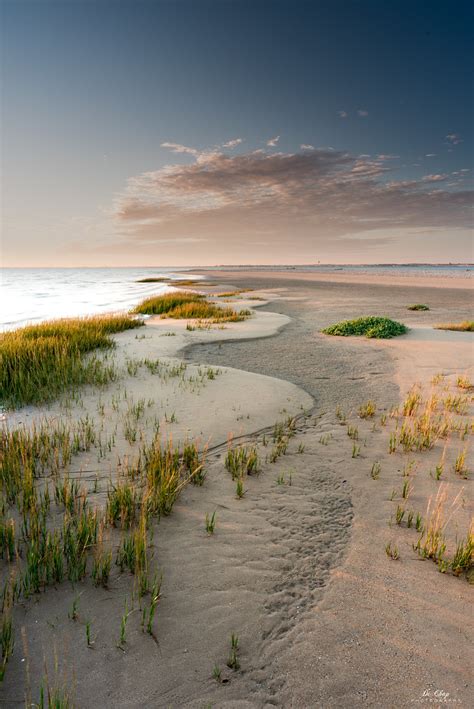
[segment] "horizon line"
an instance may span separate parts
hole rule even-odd
[[[35,266],[31,265],[13,266],[6,266],[0,265],[0,270],[17,269],[104,269],[125,269],[129,268],[142,269],[189,269],[204,270],[214,268],[280,268],[284,267],[288,268],[297,268],[339,266],[353,267],[364,266],[372,267],[381,266],[463,266],[474,267],[474,262],[443,262],[445,261],[432,262],[420,261],[404,262],[382,261],[373,263],[361,262],[354,263],[342,262],[332,262],[324,263],[316,262],[304,263],[254,263],[250,264],[240,263],[230,263],[202,265],[161,265],[157,264],[151,265],[147,264],[135,265],[106,266],[76,265]]]

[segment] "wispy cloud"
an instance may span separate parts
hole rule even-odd
[[[270,147],[275,147],[278,143],[280,139],[280,137],[279,135],[272,138],[267,141],[266,145]]]
[[[370,114],[369,113],[366,109],[358,109],[357,112],[358,116],[361,117],[366,117]]]
[[[444,181],[448,178],[448,174],[431,174],[423,177],[422,180],[425,182],[437,182]]]
[[[348,113],[347,111],[343,110],[339,110],[337,113],[340,118],[347,118],[349,114]]]
[[[315,150],[315,147],[313,145],[309,144],[301,144],[300,147],[301,150],[308,151],[308,150],[310,151]]]
[[[172,142],[163,142],[160,146],[170,150],[175,153],[187,154],[194,155],[194,156],[199,155],[199,151],[197,149]]]
[[[222,147],[232,149],[236,147],[241,144],[242,144],[243,140],[242,138],[236,138],[228,141],[222,144]]]
[[[292,243],[295,248],[309,248],[316,243],[333,245],[334,240],[341,244],[373,231],[386,229],[431,228],[468,228],[471,222],[472,191],[463,190],[461,181],[455,190],[438,186],[447,176],[440,174],[427,175],[420,179],[386,181],[387,175],[394,175],[395,168],[387,161],[394,156],[354,156],[348,152],[317,148],[288,153],[256,150],[233,156],[216,150],[196,152],[169,143],[176,152],[187,152],[194,158],[190,164],[175,164],[131,178],[124,192],[117,196],[113,210],[118,235],[131,243],[156,242],[165,239],[202,238],[220,248],[242,249],[246,239],[251,243],[261,232],[270,233],[276,244]]]

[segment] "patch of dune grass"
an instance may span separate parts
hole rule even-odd
[[[139,598],[142,609],[142,629],[153,635],[153,620],[160,597],[161,575],[151,576],[150,529],[153,520],[170,513],[181,492],[198,475],[203,475],[205,449],[199,451],[195,442],[176,448],[170,440],[165,444],[159,431],[150,443],[142,443],[137,457],[131,466],[127,465],[127,477],[118,480],[109,490],[106,510],[101,510],[89,496],[89,491],[76,480],[70,478],[67,469],[74,455],[100,445],[99,441],[89,439],[89,430],[52,418],[35,426],[3,431],[0,437],[0,497],[3,503],[0,518],[0,555],[8,565],[3,585],[0,621],[0,683],[3,679],[15,646],[15,629],[13,625],[14,604],[25,604],[30,597],[67,581],[75,585],[91,576],[95,585],[107,588],[112,571],[112,558],[122,574],[127,570],[133,575],[133,598]],[[120,645],[126,643],[126,623],[130,612],[126,604],[121,624]],[[82,592],[74,597],[68,617],[72,621],[78,621],[78,602]],[[93,647],[92,622],[84,618],[87,647]],[[47,707],[58,709],[69,706],[56,700]],[[215,530],[216,517],[216,512],[210,519],[209,534]],[[146,594],[150,598],[149,607],[141,600]],[[87,429],[93,422],[87,417]],[[118,528],[112,535],[112,527]]]
[[[200,294],[182,291],[176,291],[176,292],[164,294],[156,296],[152,296],[145,299],[134,308],[132,312],[138,314],[166,314],[179,306],[198,302],[205,297]]]
[[[364,335],[369,338],[386,339],[405,334],[409,329],[403,324],[385,317],[381,317],[369,316],[351,320],[342,321],[322,330],[323,334],[342,336],[360,336]]]
[[[101,316],[55,320],[5,333],[0,336],[0,402],[7,407],[15,407],[52,400],[69,387],[84,384],[104,384],[114,379],[116,375],[114,366],[95,356],[84,357],[96,349],[112,349],[115,344],[110,335],[143,325],[142,321],[135,319],[128,315]]]
[[[168,312],[164,317],[176,319],[195,319],[204,320],[212,322],[238,322],[244,320],[252,314],[249,310],[243,310],[237,311],[229,307],[220,307],[206,301],[185,303],[177,306]]]
[[[411,311],[429,311],[430,309],[427,305],[423,304],[415,304],[407,306],[407,309]]]
[[[229,307],[223,308],[204,299],[204,295],[191,292],[178,292],[151,297],[146,299],[136,306],[133,312],[145,314],[159,314],[163,317],[178,319],[192,319],[205,320],[209,322],[236,322],[244,320],[252,314],[249,310],[236,311]]]
[[[435,329],[457,331],[461,331],[474,332],[474,321],[464,321],[460,323],[450,323],[434,325]]]

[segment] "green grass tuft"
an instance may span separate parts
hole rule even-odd
[[[151,315],[158,314],[167,314],[174,309],[180,306],[198,302],[202,300],[204,296],[200,294],[181,291],[175,291],[177,292],[148,297],[145,299],[134,308],[132,312],[138,314],[147,314]]]
[[[165,316],[174,319],[191,319],[206,320],[214,323],[219,322],[237,322],[247,319],[251,314],[249,310],[243,310],[237,311],[229,307],[220,307],[206,301],[193,302],[180,305],[169,311]]]
[[[236,311],[229,307],[222,308],[205,300],[201,293],[178,292],[147,298],[134,308],[133,313],[156,314],[175,319],[192,319],[205,320],[212,323],[221,322],[236,322],[244,320],[251,315],[251,311],[247,310]]]
[[[385,317],[368,316],[353,320],[342,321],[322,330],[323,334],[342,336],[360,336],[364,335],[369,338],[386,339],[404,334],[409,330],[406,326],[402,324]]]

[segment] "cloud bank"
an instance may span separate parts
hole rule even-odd
[[[131,178],[125,190],[115,200],[113,214],[117,230],[122,240],[136,244],[168,242],[173,239],[178,243],[191,238],[206,242],[222,256],[248,252],[253,244],[270,244],[298,258],[298,254],[340,246],[343,261],[343,250],[352,243],[361,247],[384,243],[383,232],[402,235],[414,229],[467,229],[471,226],[473,192],[462,187],[467,174],[430,174],[415,180],[396,180],[391,155],[359,156],[332,149],[320,149],[304,144],[296,153],[256,150],[239,154],[229,154],[220,149],[201,151],[174,143],[163,143],[172,152],[190,156],[190,164],[173,164]],[[228,148],[235,148],[237,139],[229,142]],[[272,138],[270,148],[277,140]]]

